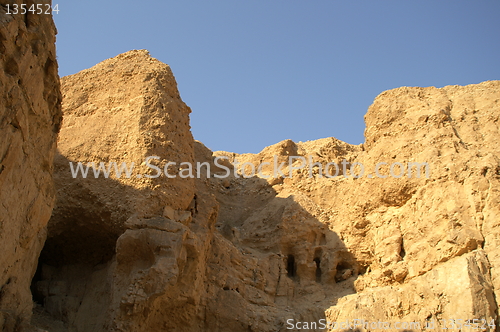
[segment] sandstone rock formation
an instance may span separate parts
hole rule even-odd
[[[271,155],[313,157],[312,161],[321,163],[323,167],[329,162],[344,159],[350,163],[360,162],[366,170],[365,176],[356,178],[347,166],[347,179],[342,169],[334,179],[320,176],[320,166],[313,168],[311,179],[307,169],[295,170],[293,178],[283,180],[272,178],[267,180],[279,195],[304,196],[313,201],[331,231],[338,235],[356,263],[353,294],[344,297],[326,311],[326,319],[335,322],[358,319],[369,321],[415,321],[423,324],[448,319],[472,319],[497,320],[498,274],[498,242],[500,161],[498,146],[494,143],[499,135],[500,98],[500,82],[496,81],[463,87],[449,86],[441,89],[431,88],[401,88],[385,92],[376,98],[366,116],[366,142],[360,146],[349,146],[334,139],[328,139],[296,144],[288,140],[263,150],[259,155],[238,155],[219,152],[215,154],[259,165],[263,161],[271,162]],[[405,167],[403,177],[379,179],[374,173],[375,165],[381,162],[387,163],[379,169],[383,176],[389,173],[388,166],[395,162]],[[416,177],[416,168],[408,178],[408,162],[428,162],[430,169],[430,177]],[[287,165],[283,172],[287,174],[291,165]],[[295,168],[301,161],[295,159]]]
[[[381,93],[366,113],[366,142],[356,146],[331,138],[301,143],[285,140],[254,154],[213,152],[191,137],[189,122],[190,109],[182,102],[170,67],[151,57],[147,51],[131,51],[103,62],[90,69],[62,79],[64,120],[58,141],[59,152],[55,158],[56,204],[47,229],[48,235],[32,285],[34,299],[37,303],[33,324],[46,331],[287,331],[292,322],[349,321],[419,322],[406,330],[444,330],[442,319],[481,319],[498,322],[500,256],[498,243],[500,162],[498,153],[500,82],[495,81],[462,87],[426,88],[400,88]],[[1,276],[0,309],[19,310],[12,315],[0,310],[0,324],[7,326],[15,315],[30,315],[29,282],[44,239],[44,225],[52,203],[50,184],[54,139],[58,126],[58,89],[54,63],[50,63],[41,77],[49,82],[42,94],[34,88],[32,93],[42,111],[24,104],[22,98],[14,96],[20,116],[10,115],[8,107],[2,123],[2,149],[26,153],[23,158],[42,158],[42,163],[31,162],[25,171],[34,175],[20,179],[28,184],[19,186],[11,159],[3,157],[0,178],[2,208],[18,220],[2,219],[0,237],[23,229],[21,240],[11,235],[5,238],[5,251],[14,254],[1,257],[5,273],[19,279]],[[21,82],[5,64],[2,79],[4,106]],[[109,177],[102,174],[109,162],[135,164],[129,178],[124,168],[120,177],[112,165]],[[260,176],[246,176],[235,171],[237,161],[248,168],[262,169]],[[188,170],[183,162],[193,165],[204,163],[197,178],[181,177]],[[89,168],[87,177],[72,175],[79,161]],[[428,163],[429,174],[414,167],[408,175],[408,163]],[[380,174],[387,175],[391,170],[397,177],[378,178],[373,170],[381,161]],[[2,29],[1,45],[13,47]],[[274,164],[282,165],[281,172],[292,177],[284,177],[272,170]],[[333,168],[325,169],[331,161],[340,165],[336,176]],[[177,177],[155,176],[158,169]],[[355,326],[359,330],[378,330],[368,326]],[[25,223],[31,225],[33,234],[22,228]],[[16,193],[6,197],[3,188]],[[36,130],[51,128],[42,135]],[[362,166],[366,175],[358,177]],[[38,146],[28,139],[36,137]],[[93,176],[101,166],[99,178]]]
[[[55,49],[55,39],[56,29],[50,15],[6,15],[5,6],[14,2],[1,0],[0,5],[0,255],[0,331],[13,331],[20,328],[31,315],[32,307],[30,284],[36,269],[39,254],[44,244],[46,233],[45,227],[50,217],[55,198],[55,192],[52,179],[54,153],[61,120],[60,94]]]
[[[499,265],[498,244],[500,159],[498,146],[495,142],[499,135],[500,82],[495,81],[462,87],[450,86],[442,88],[400,88],[382,93],[371,106],[365,118],[367,125],[364,152],[357,158],[365,161],[365,166],[376,162],[396,160],[403,163],[410,161],[427,161],[431,166],[431,176],[427,179],[410,179],[404,177],[390,181],[359,180],[353,192],[357,198],[353,203],[361,209],[343,216],[363,225],[355,235],[350,226],[334,220],[340,232],[350,233],[347,245],[356,257],[364,257],[372,270],[361,277],[355,283],[358,293],[329,310],[333,319],[341,311],[343,316],[356,317],[362,310],[382,319],[400,320],[409,315],[423,320],[483,318],[497,320],[498,306],[494,299],[499,297],[498,273]],[[376,300],[377,294],[366,294],[364,290],[381,292],[394,303],[390,306],[381,306],[377,309],[366,300],[366,295]],[[398,246],[390,247],[384,240],[391,237]],[[354,247],[362,246],[371,254],[367,255]],[[391,285],[394,291],[385,293],[384,285]],[[412,300],[417,295],[425,300],[420,301]],[[387,257],[397,257],[388,262]],[[358,310],[350,310],[352,304]]]
[[[78,330],[101,330],[105,324],[127,326],[127,315],[150,309],[152,299],[166,292],[179,264],[185,265],[188,258],[184,242],[190,230],[178,221],[189,224],[192,218],[190,207],[194,199],[194,179],[153,178],[155,172],[144,164],[147,156],[161,156],[164,160],[192,162],[194,154],[193,139],[190,132],[188,116],[190,110],[181,100],[169,67],[150,57],[146,51],[133,51],[106,61],[90,69],[62,80],[64,124],[60,134],[58,147],[61,153],[56,158],[57,207],[49,225],[49,236],[41,257],[42,267],[37,285],[36,296],[44,301],[47,310],[56,317],[78,326]],[[96,170],[101,162],[122,162],[135,163],[135,172],[132,178],[112,176],[96,178],[92,176],[73,178],[68,162],[78,163],[83,161],[85,166],[89,162],[96,162]],[[116,317],[101,316],[109,313],[108,308],[116,308]],[[89,314],[95,318],[89,321]],[[123,328],[133,330],[134,326]]]

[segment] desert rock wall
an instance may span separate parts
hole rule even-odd
[[[55,160],[56,205],[48,226],[48,236],[33,283],[34,298],[62,328],[45,328],[50,331],[287,331],[289,320],[311,322],[321,320],[412,321],[424,324],[444,319],[498,319],[500,253],[498,243],[500,161],[497,140],[499,136],[500,82],[492,81],[474,85],[437,88],[400,88],[381,93],[366,113],[366,142],[355,146],[333,138],[297,143],[286,139],[255,154],[238,154],[221,151],[213,152],[192,137],[189,124],[190,109],[183,103],[170,67],[151,57],[147,51],[134,49],[62,80],[64,117]],[[235,161],[263,167],[260,176],[245,176],[233,170]],[[131,176],[119,175],[109,162],[135,164]],[[72,174],[79,161],[88,172],[87,177]],[[193,165],[195,178],[181,178],[188,167],[181,162]],[[335,177],[325,166],[334,162],[340,165]],[[197,161],[211,171],[196,172]],[[153,176],[165,170],[177,177]],[[283,177],[269,166],[279,163]],[[379,173],[388,177],[377,177],[373,170],[380,162]],[[109,177],[102,174],[111,166]],[[216,163],[215,157],[227,158]]]
[[[150,311],[155,299],[175,287],[179,271],[195,253],[191,247],[197,243],[188,227],[194,218],[195,188],[194,179],[173,179],[155,176],[155,170],[145,165],[149,162],[158,166],[167,162],[194,162],[194,144],[189,125],[189,109],[180,98],[172,72],[168,66],[150,57],[148,51],[132,51],[103,62],[92,68],[62,79],[64,122],[59,138],[58,153],[55,160],[57,195],[56,207],[48,227],[49,235],[40,259],[41,266],[36,285],[35,296],[51,315],[80,331],[109,329],[138,330],[145,324],[144,311]],[[119,175],[112,170],[111,175],[96,178],[93,172],[99,168],[101,164],[126,162],[133,176]],[[71,167],[75,169],[80,161],[85,168],[91,164],[88,176],[72,174]],[[207,211],[203,223],[210,223],[210,215]],[[137,315],[144,318],[133,320],[127,315]],[[151,155],[159,158],[147,161]],[[210,241],[208,237],[199,241]]]
[[[179,180],[162,177],[154,178],[156,171],[146,166],[147,157],[156,156],[163,159],[151,159],[151,164],[160,165],[167,161],[192,162],[194,153],[193,141],[189,125],[189,109],[181,100],[170,68],[149,56],[146,51],[132,51],[101,63],[92,68],[62,79],[64,120],[59,139],[56,161],[58,193],[57,207],[49,225],[49,239],[44,255],[58,258],[60,262],[50,263],[57,265],[77,262],[81,260],[97,264],[108,261],[114,253],[116,239],[126,229],[125,223],[132,214],[141,219],[169,213],[187,210],[194,198],[194,179]],[[85,170],[90,163],[89,174],[84,178],[81,173],[77,176],[70,171],[76,170],[80,161]],[[110,176],[95,178],[94,171],[102,166],[101,171],[111,170]],[[82,247],[78,247],[79,241],[69,241],[66,245],[58,240],[66,241],[73,237],[87,239]],[[110,162],[116,162],[118,169],[123,169],[123,174],[118,176],[114,167],[109,168]],[[126,177],[126,168],[134,172],[133,176]]]
[[[57,195],[57,203],[48,226],[48,238],[40,259],[40,268],[34,280],[34,297],[49,315],[60,321],[71,331],[128,331],[132,330],[211,331],[247,330],[274,331],[285,326],[285,317],[292,311],[296,317],[322,317],[332,298],[352,292],[351,276],[357,274],[356,263],[339,238],[320,220],[317,206],[305,196],[277,195],[271,184],[261,178],[243,179],[235,177],[220,180],[206,175],[196,178],[146,177],[156,172],[144,163],[147,156],[160,156],[156,163],[162,170],[165,162],[209,163],[216,172],[212,152],[191,137],[188,119],[189,109],[181,100],[169,67],[150,57],[147,51],[131,51],[108,60],[80,73],[62,79],[64,121],[59,138],[58,153],[55,160]],[[130,178],[111,175],[94,178],[93,172],[100,162],[134,162],[137,167]],[[94,162],[90,175],[73,177],[70,164]],[[181,174],[183,167],[168,168],[169,174]],[[347,281],[338,287],[337,281]],[[317,304],[309,308],[310,301]]]
[[[190,109],[181,98],[171,69],[142,50],[129,51],[59,81],[55,49],[56,29],[50,15],[6,15],[5,5],[13,1],[0,1],[0,331],[98,332],[103,331],[269,332],[290,330],[290,321],[319,322],[322,318],[333,322],[414,322],[406,330],[446,330],[439,322],[451,319],[478,319],[499,324],[500,263],[500,81],[439,88],[402,87],[381,93],[367,111],[364,144],[352,145],[331,137],[307,142],[284,140],[252,155],[210,150],[192,137],[189,122]],[[261,170],[261,174],[248,176],[234,170],[237,161]],[[351,327],[360,331],[378,330],[364,324]],[[35,301],[36,307],[31,327],[29,323]],[[200,175],[195,163],[204,163]]]
[[[0,189],[0,331],[12,331],[31,315],[32,305],[30,288],[31,280],[36,270],[38,258],[46,237],[45,227],[50,217],[55,198],[55,191],[53,181],[53,159],[56,147],[56,140],[61,121],[61,98],[55,48],[55,38],[56,30],[51,15],[7,15],[5,9],[7,2],[12,5],[13,1],[0,1]]]
[[[336,322],[358,319],[369,321],[412,321],[427,322],[473,316],[490,322],[497,319],[498,277],[498,192],[500,176],[500,155],[496,139],[499,135],[500,81],[491,81],[475,85],[438,88],[400,88],[384,92],[376,98],[366,114],[366,142],[359,146],[352,146],[331,138],[297,144],[287,140],[267,148],[258,154],[239,155],[220,151],[213,154],[259,166],[273,162],[273,158],[285,163],[282,172],[287,175],[292,171],[292,178],[274,177],[269,169],[263,171],[277,196],[304,197],[316,206],[310,212],[336,234],[351,257],[353,293],[344,297],[326,311],[326,319]],[[252,227],[240,221],[244,211],[234,212],[233,206],[221,204],[221,217],[226,220],[221,228],[226,228],[248,240],[244,232]],[[325,165],[333,161],[341,167],[336,177],[325,177]],[[250,225],[269,225],[269,221],[249,218]],[[301,158],[319,165],[293,170],[302,164]],[[411,163],[427,163],[420,170],[420,177],[415,165],[408,176]],[[384,178],[380,178],[373,172],[378,163],[383,163],[378,170]],[[365,173],[360,177],[360,166],[350,167],[356,163],[363,165]],[[391,165],[396,165],[393,169],[395,176],[389,176]],[[347,163],[345,171],[341,166],[342,159]],[[250,235],[254,240],[263,234]],[[415,301],[417,295],[423,300]]]
[[[358,179],[356,187],[349,190],[357,197],[347,196],[343,203],[354,202],[354,206],[361,209],[342,216],[360,226],[356,228],[338,219],[334,220],[335,228],[346,235],[348,246],[357,257],[363,257],[369,265],[369,272],[357,279],[355,285],[358,294],[350,296],[330,309],[331,318],[358,318],[361,312],[393,321],[400,321],[410,315],[422,322],[443,319],[459,319],[472,316],[489,321],[497,319],[498,305],[494,299],[498,297],[498,237],[500,168],[499,149],[495,141],[499,134],[499,105],[500,82],[493,81],[469,86],[449,86],[442,88],[401,88],[385,92],[376,98],[365,117],[367,125],[364,152],[357,157],[367,166],[382,161],[390,163],[427,162],[430,167],[430,178],[408,178],[406,174],[398,179]],[[366,297],[377,298],[369,292],[384,290],[390,284],[392,291],[384,294],[385,300],[400,306],[401,310],[383,305],[377,309]],[[408,299],[417,294],[426,300],[420,303]]]

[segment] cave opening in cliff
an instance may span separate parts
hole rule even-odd
[[[58,225],[59,229],[51,229],[49,224],[49,234],[39,257],[37,269],[31,281],[31,289],[33,301],[38,304],[47,308],[47,303],[54,303],[57,298],[63,298],[69,296],[70,286],[75,280],[85,278],[87,272],[107,264],[112,258],[115,252],[115,246],[118,234],[107,227],[99,227],[90,221],[85,223],[79,218],[68,218],[66,225]],[[89,215],[80,214],[80,217],[89,217]],[[50,311],[58,311],[49,307]]]
[[[288,277],[293,278],[295,278],[297,275],[297,268],[294,255],[290,254],[289,254],[287,258],[287,273]]]
[[[59,267],[67,265],[82,264],[99,265],[107,262],[111,259],[115,252],[115,244],[119,235],[103,227],[93,227],[93,225],[69,222],[68,224],[72,226],[66,228],[58,234],[49,235],[40,256],[40,261],[50,266]]]
[[[319,257],[313,258],[316,265],[316,282],[320,283],[321,281],[322,272],[321,269],[320,265],[321,261]]]
[[[316,268],[315,274],[316,282],[320,283],[321,282],[322,274],[321,265],[322,249],[320,248],[316,248],[314,253],[314,257],[313,261],[315,262]],[[324,238],[324,233],[323,236]]]

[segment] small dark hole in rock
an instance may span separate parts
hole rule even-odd
[[[403,260],[406,254],[404,247],[404,240],[402,239],[401,245],[400,256],[402,260]]]
[[[321,278],[322,274],[320,264],[320,258],[317,257],[313,259],[316,264],[316,282],[320,283],[321,282]]]
[[[296,269],[297,269],[295,261],[295,257],[292,255],[288,255],[287,260],[287,273],[288,277],[292,278],[296,277]]]

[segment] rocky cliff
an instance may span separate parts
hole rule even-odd
[[[500,81],[495,81],[462,87],[426,88],[401,88],[384,92],[375,99],[366,116],[365,143],[354,146],[332,138],[297,143],[286,140],[252,154],[213,152],[191,137],[189,122],[190,109],[183,103],[170,68],[143,51],[128,52],[61,80],[63,119],[55,155],[55,141],[60,121],[60,93],[53,47],[55,30],[49,17],[9,17],[0,12],[1,82],[0,162],[1,244],[4,254],[0,258],[0,327],[9,332],[30,316],[33,299],[37,303],[33,324],[43,331],[251,331],[321,330],[319,321],[367,323],[356,326],[331,326],[332,330],[378,330],[372,322],[403,322],[405,330],[444,330],[443,321],[452,319],[498,321],[500,254],[498,247],[500,159],[499,152]],[[46,228],[55,196],[56,204]],[[53,169],[56,191],[51,187]]]
[[[336,234],[351,257],[347,282],[337,278],[347,263],[341,262],[334,265],[337,285],[350,282],[352,295],[330,298],[329,308],[324,311],[329,322],[357,322],[362,325],[349,327],[369,330],[386,329],[369,325],[363,326],[362,322],[415,322],[421,325],[409,325],[409,330],[421,330],[428,324],[438,330],[452,327],[450,320],[478,319],[487,322],[497,321],[498,307],[498,243],[500,164],[499,149],[495,142],[499,134],[500,82],[496,81],[462,87],[450,86],[443,88],[401,88],[385,92],[376,98],[366,114],[366,142],[359,146],[350,146],[333,138],[296,144],[288,140],[266,149],[256,155],[237,155],[219,151],[214,154],[258,165],[272,161],[273,156],[294,156],[292,164],[285,165],[283,173],[292,172],[293,178],[267,180],[278,195],[311,201],[314,205],[311,214],[328,227],[329,232]],[[270,224],[259,218],[246,218],[243,224],[234,223],[235,216],[224,217],[224,208],[221,204],[221,218],[248,243],[261,241],[263,232],[255,232],[255,228]],[[332,160],[339,165],[338,177],[328,178],[325,167]],[[427,177],[422,167],[420,177],[414,163],[425,163],[430,167]],[[315,166],[298,170],[302,162],[298,157],[311,158],[308,164]],[[300,261],[313,266],[311,255]],[[374,172],[378,163],[383,163],[378,170],[383,179]],[[323,255],[320,266],[322,275],[325,271]],[[342,168],[342,159],[346,161],[346,168]],[[362,166],[366,172],[360,177]],[[288,314],[297,321],[301,319]]]
[[[385,92],[376,98],[365,118],[367,126],[363,153],[357,157],[367,165],[382,161],[406,163],[416,161],[427,161],[432,169],[429,178],[409,179],[405,176],[398,179],[373,181],[369,179],[358,181],[355,189],[349,188],[356,198],[352,198],[358,211],[351,211],[343,216],[353,221],[355,227],[339,220],[334,221],[339,232],[348,233],[350,247],[356,257],[362,257],[369,265],[371,271],[358,278],[355,283],[357,294],[348,296],[327,311],[327,316],[334,320],[361,316],[390,321],[438,321],[444,319],[466,319],[474,318],[497,321],[498,276],[500,264],[498,250],[500,156],[498,146],[495,142],[499,134],[500,98],[500,82],[496,81],[462,87],[450,86],[442,88],[401,88]]]
[[[497,319],[499,280],[498,238],[500,161],[496,140],[499,136],[500,82],[485,82],[477,85],[436,88],[401,88],[381,93],[366,113],[366,143],[355,146],[330,138],[298,144],[287,139],[256,154],[213,152],[191,137],[188,117],[190,109],[182,102],[171,69],[142,51],[130,51],[62,80],[64,118],[56,161],[57,204],[48,227],[48,237],[34,282],[35,298],[50,316],[60,321],[60,330],[79,331],[284,331],[298,322],[362,320],[427,324],[445,319]],[[79,161],[88,167],[88,177],[71,175]],[[250,174],[252,167],[261,170],[259,176],[244,176],[235,162],[246,163],[243,173]],[[128,178],[122,163],[135,165]],[[274,164],[280,165],[284,177],[272,170]],[[335,177],[332,161],[340,166]],[[357,326],[361,330],[375,330],[369,326]],[[109,177],[101,173],[111,166]],[[363,166],[366,174],[358,177]]]
[[[50,15],[6,15],[5,4],[14,2],[1,0],[0,5],[0,255],[0,331],[13,331],[20,328],[31,315],[32,307],[30,285],[37,266],[38,257],[44,244],[46,233],[45,227],[50,217],[55,198],[55,192],[52,178],[55,147],[61,120],[61,100],[55,50],[55,39],[56,29]]]

